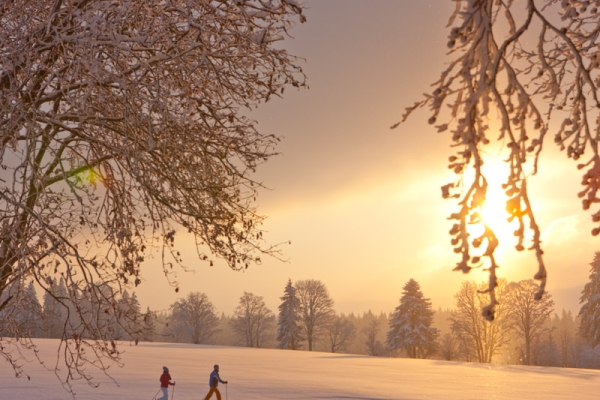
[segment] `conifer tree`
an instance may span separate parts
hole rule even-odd
[[[154,334],[156,330],[156,322],[157,318],[156,313],[151,311],[148,306],[144,315],[142,327],[142,335],[140,340],[145,341],[151,342],[154,338]]]
[[[142,318],[140,310],[140,304],[134,291],[130,296],[129,291],[125,290],[121,298],[117,302],[115,324],[114,330],[115,334],[115,339],[139,341],[141,334],[142,327],[141,322]]]
[[[0,298],[0,305],[5,304],[9,301],[15,302],[19,306],[12,308],[3,308],[0,306],[0,335],[17,339],[24,338],[38,337],[41,333],[41,322],[42,308],[37,297],[32,280],[27,283],[23,279],[19,279],[10,284]],[[17,370],[17,374],[21,373]]]
[[[405,285],[403,289],[403,294],[397,307],[392,315],[390,322],[390,329],[387,335],[387,342],[390,350],[401,349],[411,358],[425,358],[434,352],[436,347],[436,341],[439,334],[438,330],[432,326],[434,312],[432,308],[430,300],[424,297],[419,284],[414,279],[410,279]]]
[[[590,264],[591,268],[590,281],[584,287],[580,300],[581,308],[579,312],[579,316],[581,320],[579,330],[579,334],[592,346],[597,346],[600,342],[600,252],[596,252],[593,260]]]
[[[17,310],[16,317],[20,324],[22,331],[27,332],[30,337],[40,337],[42,333],[42,326],[41,321],[42,311],[42,307],[37,296],[34,286],[33,281],[29,281],[26,287],[21,305]]]
[[[72,307],[70,311],[71,317],[69,323],[73,328],[74,332],[80,337],[85,338],[90,338],[94,340],[102,340],[102,338],[114,344],[113,339],[119,339],[114,336],[119,334],[115,332],[116,324],[116,315],[115,317],[116,300],[115,290],[108,283],[103,283],[98,285],[94,291],[81,291],[77,287],[69,289],[74,292],[79,292],[79,302],[71,302]],[[115,305],[113,307],[113,300]]]
[[[277,347],[282,349],[299,350],[302,346],[301,341],[303,341],[301,323],[301,319],[299,311],[300,303],[296,295],[296,291],[290,278],[284,290],[284,295],[279,298],[283,301],[279,307],[277,339],[278,343]]]
[[[63,328],[67,318],[67,308],[60,302],[65,300],[66,289],[64,285],[64,278],[59,279],[53,278],[52,283],[48,289],[43,295],[42,323],[43,329],[43,337],[50,338],[61,338],[63,333]]]

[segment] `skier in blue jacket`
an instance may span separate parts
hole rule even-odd
[[[220,382],[227,385],[227,381],[224,381],[220,378],[219,373],[219,365],[214,365],[214,369],[212,373],[210,374],[209,383],[210,389],[208,393],[205,398],[205,400],[209,400],[212,396],[213,393],[216,393],[217,399],[217,400],[221,400],[221,395],[218,389],[218,383]]]

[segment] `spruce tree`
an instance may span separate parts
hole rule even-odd
[[[591,268],[590,281],[584,287],[580,300],[581,308],[579,312],[580,321],[579,334],[592,346],[597,346],[600,342],[600,252],[596,252],[593,260],[590,264]]]
[[[154,340],[154,336],[156,329],[156,324],[157,318],[156,313],[151,311],[148,306],[146,312],[144,315],[142,329],[142,336],[140,340],[148,342],[152,342]]]
[[[143,334],[143,320],[141,311],[141,307],[139,301],[135,292],[131,293],[128,312],[129,324],[132,329],[130,333],[130,340],[133,340],[136,344],[142,338]]]
[[[120,298],[117,302],[115,313],[116,317],[113,322],[113,328],[114,332],[113,336],[115,339],[126,340],[139,341],[141,334],[141,324],[142,316],[140,306],[134,291],[130,296],[129,291],[125,290]]]
[[[4,297],[0,297],[0,307],[8,301],[12,299],[19,306],[12,309],[0,309],[0,335],[5,336],[19,338],[25,338],[40,337],[42,329],[41,322],[42,308],[37,297],[34,286],[32,281],[26,282],[22,279],[19,279],[9,285],[3,295]]]
[[[390,319],[390,329],[387,335],[387,343],[390,350],[401,349],[411,358],[425,358],[434,352],[436,347],[436,341],[439,334],[438,330],[432,326],[434,312],[429,299],[425,298],[420,289],[420,285],[413,279],[410,279],[403,288],[403,294],[400,300],[400,304],[396,308]]]
[[[25,295],[20,308],[17,313],[19,321],[24,332],[28,332],[30,337],[41,337],[42,333],[42,326],[41,321],[42,311],[42,307],[37,296],[34,286],[33,281],[29,281],[24,292]]]
[[[58,303],[51,292],[48,291],[43,293],[43,309],[42,313],[43,333],[43,337],[47,338],[58,337],[55,327],[58,323],[56,316],[58,309]],[[52,281],[51,288],[55,287],[57,284],[56,278],[53,278]]]
[[[43,336],[49,338],[62,338],[64,329],[67,319],[68,308],[65,304],[61,303],[65,301],[67,288],[66,290],[64,279],[61,277],[59,281],[54,277],[48,291],[44,292],[43,301],[42,322],[44,331]]]
[[[278,343],[277,348],[296,350],[301,348],[302,334],[302,329],[300,325],[300,317],[299,310],[300,302],[296,295],[296,290],[292,284],[291,279],[289,279],[284,291],[284,295],[280,299],[283,301],[279,307],[277,339]]]

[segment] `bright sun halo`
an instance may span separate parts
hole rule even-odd
[[[498,238],[507,239],[514,236],[512,232],[516,229],[510,225],[513,225],[507,221],[508,216],[505,209],[506,205],[506,196],[500,190],[500,193],[496,194],[489,193],[492,190],[488,190],[488,194],[486,201],[481,211],[482,220],[493,230]]]
[[[508,199],[502,188],[502,183],[506,180],[505,169],[497,167],[488,169],[485,173],[488,183],[488,188],[485,202],[480,213],[482,219],[494,232],[499,241],[512,244],[516,243],[516,238],[513,233],[517,228],[516,221],[508,222],[508,215],[506,211],[506,202]]]

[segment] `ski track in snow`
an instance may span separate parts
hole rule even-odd
[[[93,372],[100,387],[93,388],[80,381],[75,383],[77,398],[87,400],[130,399],[151,400],[158,390],[162,365],[167,366],[176,385],[173,398],[173,388],[169,389],[170,400],[203,399],[208,390],[208,378],[214,364],[219,364],[221,379],[229,381],[229,385],[219,385],[223,400],[284,399],[404,400],[425,399],[461,400],[502,399],[545,400],[578,398],[578,400],[597,399],[600,386],[600,371],[593,370],[485,364],[375,357],[329,353],[163,343],[140,343],[137,347],[124,342],[119,349],[126,351],[123,355],[124,368],[112,367],[110,373],[118,381],[119,387],[97,371]],[[46,370],[33,360],[25,367],[32,380],[16,378],[8,362],[0,364],[0,372],[5,378],[0,386],[0,399],[39,400],[63,400],[71,398],[61,386],[53,372]],[[41,356],[50,367],[59,341],[50,339],[37,339]]]

